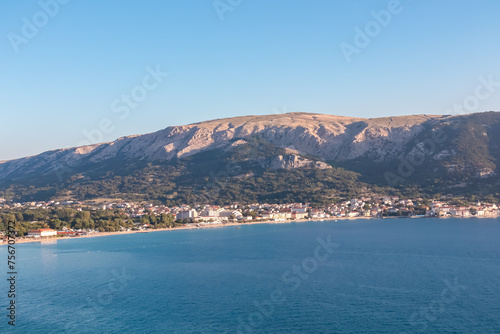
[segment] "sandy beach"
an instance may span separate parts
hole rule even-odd
[[[120,232],[99,232],[94,234],[88,235],[69,237],[49,237],[33,239],[28,238],[16,239],[16,244],[34,242],[53,242],[58,240],[62,240],[86,238],[100,237],[116,235],[121,235],[137,233],[147,233],[165,231],[174,231],[196,229],[201,229],[220,228],[234,226],[238,226],[262,224],[286,224],[295,222],[298,223],[302,223],[316,221],[335,221],[358,220],[377,219],[374,217],[366,217],[363,216],[359,217],[334,217],[330,218],[308,219],[282,220],[277,221],[273,220],[243,222],[235,222],[220,224],[203,224],[199,223],[195,225],[186,226],[171,228],[126,231]],[[486,216],[484,217],[469,217],[472,218],[498,218],[498,216]],[[402,218],[410,219],[407,217],[396,217],[384,217],[384,219],[391,218],[389,219]],[[460,218],[467,219],[469,218],[457,217],[439,217],[440,219],[447,218]],[[8,244],[5,240],[0,246]]]
[[[365,219],[370,219],[370,217],[337,218],[307,219],[288,220],[280,221],[269,220],[265,221],[253,221],[241,223],[239,222],[235,222],[220,224],[205,224],[185,226],[172,228],[151,229],[145,230],[138,230],[118,232],[101,232],[88,235],[69,237],[48,237],[33,239],[35,238],[26,238],[16,239],[16,244],[36,242],[51,242],[61,240],[89,238],[117,235],[121,235],[137,233],[147,233],[165,231],[172,231],[196,229],[222,228],[224,227],[237,226],[261,224],[285,224],[294,222],[301,223],[312,221],[329,221],[342,220]],[[8,244],[5,240],[0,246]]]

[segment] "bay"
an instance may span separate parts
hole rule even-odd
[[[0,332],[25,333],[385,333],[500,333],[500,219],[361,219],[353,220],[273,224],[243,225],[239,228],[230,227],[143,233],[59,241],[47,244],[29,243],[16,245],[18,255],[17,302],[16,328],[6,325],[7,281],[2,279],[2,314]],[[0,248],[0,258],[5,259],[4,276],[7,271],[5,246]]]

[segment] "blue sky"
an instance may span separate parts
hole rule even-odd
[[[122,136],[152,132],[169,126],[234,116],[299,111],[363,117],[372,117],[413,114],[447,114],[452,106],[473,94],[481,76],[500,80],[500,20],[500,3],[496,0],[462,1],[400,0],[383,1],[277,0],[218,0],[216,10],[213,0],[156,1],[96,0],[81,1],[55,0],[5,0],[0,3],[0,81],[2,121],[0,161],[94,141],[110,141]],[[482,98],[474,111],[500,110],[500,88],[495,88],[487,98]],[[363,34],[369,33],[369,45],[355,44],[357,26]],[[342,42],[358,49],[347,59],[341,48]],[[157,81],[147,75],[157,69],[168,74]],[[391,14],[377,24],[372,12]],[[136,99],[125,106],[123,94],[131,96],[134,91]]]

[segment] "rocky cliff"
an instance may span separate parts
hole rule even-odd
[[[363,156],[369,156],[376,161],[392,159],[406,143],[423,131],[425,122],[443,120],[444,116],[430,116],[424,115],[370,119],[301,113],[292,113],[264,116],[248,116],[209,121],[183,126],[173,126],[154,133],[137,136],[125,137],[112,142],[80,147],[50,151],[39,155],[0,163],[0,181],[12,177],[18,177],[35,172],[41,174],[53,172],[65,166],[74,166],[82,163],[95,164],[119,157],[126,160],[159,161],[185,157],[208,150],[225,147],[234,140],[260,135],[269,142],[283,148],[289,148],[300,154],[310,155],[326,161],[340,161],[354,159]]]
[[[213,175],[226,175],[240,183],[232,196],[247,182],[249,196],[256,193],[271,192],[277,195],[285,188],[290,177],[294,178],[298,188],[304,183],[310,184],[310,192],[321,191],[321,182],[313,182],[307,178],[316,180],[321,176],[313,171],[322,171],[322,176],[330,180],[328,186],[348,189],[367,189],[372,186],[399,187],[415,186],[428,192],[449,191],[492,192],[499,182],[497,166],[500,159],[500,113],[488,112],[468,115],[419,115],[368,119],[304,113],[295,113],[261,116],[248,116],[214,120],[182,126],[172,126],[154,133],[121,138],[112,142],[46,152],[39,155],[0,163],[0,191],[37,193],[43,189],[45,195],[65,193],[69,196],[79,192],[79,197],[104,195],[140,193],[133,185],[140,184],[143,193],[155,188],[153,198],[183,185],[188,193],[202,189]],[[277,182],[280,186],[270,187],[264,182]],[[299,171],[284,175],[278,171]],[[248,183],[248,175],[252,175],[252,182]]]

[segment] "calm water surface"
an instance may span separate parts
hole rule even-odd
[[[1,290],[2,312],[0,333],[239,333],[376,333],[500,333],[500,219],[385,219],[257,225],[199,230],[171,231],[58,241],[54,244],[18,244],[17,325],[14,329],[6,325],[7,281],[2,279]],[[6,249],[3,245],[0,249],[3,277],[7,271]]]

